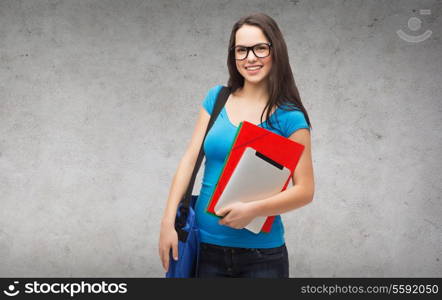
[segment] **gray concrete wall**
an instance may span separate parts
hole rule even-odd
[[[163,277],[163,272],[157,252],[159,225],[173,175],[191,135],[198,110],[208,89],[227,80],[226,49],[232,25],[240,16],[259,11],[267,13],[277,21],[287,41],[293,72],[313,125],[312,142],[316,188],[314,201],[309,205],[283,215],[290,258],[290,277],[442,276],[441,133],[442,58],[441,25],[442,2],[438,1],[59,1],[32,1],[0,0],[0,276],[72,276]],[[401,28],[405,34],[418,36],[431,29],[431,37],[416,43],[406,41],[396,33]],[[420,9],[429,9],[431,14],[421,14]]]

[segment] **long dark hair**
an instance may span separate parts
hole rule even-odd
[[[264,113],[267,108],[266,121],[271,128],[274,128],[270,119],[270,115],[274,107],[280,107],[284,103],[286,110],[292,110],[297,109],[302,111],[310,128],[312,127],[306,110],[303,105],[291,70],[286,43],[278,26],[274,19],[263,13],[255,13],[243,17],[236,22],[233,27],[230,38],[227,62],[229,73],[229,79],[227,85],[232,93],[244,85],[244,78],[237,70],[234,54],[230,49],[235,46],[236,31],[245,24],[256,26],[260,28],[268,40],[272,45],[271,51],[272,59],[272,67],[268,75],[269,99],[261,115],[261,124]]]

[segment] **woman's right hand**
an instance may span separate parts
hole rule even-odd
[[[191,178],[192,172],[198,157],[210,118],[210,115],[204,107],[200,107],[199,116],[190,142],[181,160],[174,176],[170,191],[166,208],[161,223],[159,243],[159,253],[163,266],[167,273],[169,266],[170,250],[172,247],[172,255],[178,259],[178,235],[175,229],[174,222],[179,202],[184,194]]]
[[[170,250],[172,247],[172,254],[175,260],[178,260],[178,236],[174,224],[163,223],[161,226],[159,242],[159,253],[163,267],[167,273],[169,267]]]

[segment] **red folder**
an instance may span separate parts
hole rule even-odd
[[[281,191],[284,191],[293,175],[294,171],[304,149],[304,145],[298,143],[264,128],[258,126],[246,121],[242,121],[237,130],[236,135],[231,147],[230,151],[225,160],[223,168],[214,191],[209,201],[206,211],[218,217],[215,213],[214,208],[219,198],[228,182],[246,147],[252,148],[287,168],[291,171],[290,175],[284,185]],[[275,216],[268,216],[260,232],[270,232]]]

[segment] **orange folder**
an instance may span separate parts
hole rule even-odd
[[[304,145],[298,143],[264,128],[258,126],[246,121],[242,121],[237,130],[236,135],[231,147],[230,151],[225,160],[223,169],[217,183],[214,191],[209,201],[206,211],[220,218],[222,218],[215,214],[215,206],[237,165],[240,160],[242,155],[247,147],[252,148],[279,164],[290,170],[290,174],[281,190],[284,191],[293,175],[294,171],[304,149]],[[275,216],[268,216],[261,230],[266,233],[270,232]]]

